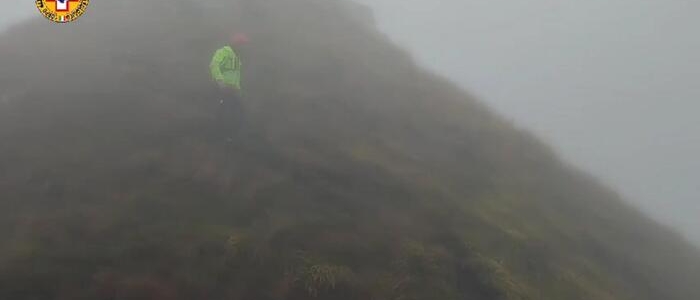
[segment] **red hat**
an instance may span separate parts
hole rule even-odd
[[[243,45],[248,43],[249,41],[249,39],[247,35],[243,33],[236,33],[231,36],[231,41],[233,45]]]

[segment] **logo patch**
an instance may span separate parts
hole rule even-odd
[[[40,13],[50,20],[57,23],[65,23],[74,21],[84,14],[89,4],[89,0],[35,0],[37,8],[39,9]]]

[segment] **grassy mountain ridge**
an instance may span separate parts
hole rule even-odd
[[[598,299],[700,299],[700,289],[694,283],[700,274],[700,254],[675,233],[652,222],[594,179],[563,164],[546,145],[498,117],[453,84],[419,68],[409,56],[376,31],[365,8],[341,1],[215,1],[206,9],[181,1],[98,3],[76,24],[53,26],[37,21],[18,26],[0,37],[0,139],[0,238],[0,299]],[[216,138],[207,60],[232,28],[246,30],[254,41],[243,52],[245,63],[246,108],[251,131],[229,146]],[[142,14],[128,13],[138,5]]]

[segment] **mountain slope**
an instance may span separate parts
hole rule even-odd
[[[229,4],[216,0],[201,8],[184,1],[96,3],[79,23],[55,27],[39,21],[19,26],[0,37],[0,195],[0,299],[674,299],[700,299],[700,254],[673,232],[649,220],[595,180],[561,163],[547,146],[503,120],[448,81],[422,70],[402,51],[375,30],[366,9],[342,1],[296,0],[241,1]],[[231,146],[217,138],[212,118],[215,109],[206,70],[211,53],[233,28],[248,32],[254,42],[242,51],[246,59],[245,101],[249,127]]]

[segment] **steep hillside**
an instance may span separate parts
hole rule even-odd
[[[321,0],[209,1],[204,8],[185,1],[93,1],[90,10],[78,23],[58,27],[37,19],[0,35],[0,299],[467,299],[471,300],[560,299],[700,299],[700,253],[671,231],[651,221],[592,178],[563,164],[546,145],[498,117],[455,85],[417,67],[410,57],[375,30],[369,11],[350,2]],[[232,30],[247,31],[253,42],[244,49],[247,128],[231,145],[216,136],[213,118],[215,108],[207,72],[209,57]]]

